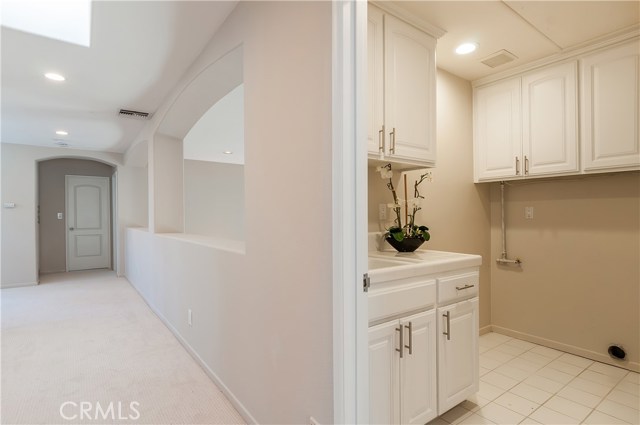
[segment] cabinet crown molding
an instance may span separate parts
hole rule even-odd
[[[441,28],[426,21],[411,14],[402,8],[387,1],[370,1],[369,3],[390,14],[416,27],[437,39],[445,35],[447,32]]]

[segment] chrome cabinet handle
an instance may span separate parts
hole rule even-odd
[[[395,154],[395,147],[396,131],[395,126],[392,131],[391,133],[390,131],[390,141],[391,145],[390,150],[390,154]]]
[[[515,160],[515,169],[516,175],[520,175],[520,170],[519,159],[516,155]]]
[[[385,127],[386,126],[382,125],[382,129],[379,132],[379,151],[380,153],[384,153],[385,149]]]
[[[409,322],[408,325],[405,325],[405,328],[408,329],[409,341],[409,345],[406,345],[403,347],[408,348],[410,356],[411,354],[412,356],[412,322]]]
[[[399,332],[400,336],[399,338],[400,338],[399,344],[400,348],[396,348],[396,352],[397,350],[400,354],[400,358],[403,358],[404,341],[403,334],[403,329],[401,324],[400,328],[396,328],[395,330]]]
[[[525,156],[524,159],[524,171],[525,175],[528,175],[529,173],[529,160],[527,156]]]
[[[444,333],[442,334],[447,336],[447,340],[450,340],[450,313],[448,310],[444,315],[443,313],[443,317],[446,317],[446,332],[442,332]]]
[[[471,284],[473,285],[466,284],[465,286],[461,287],[456,286],[457,291],[458,290],[462,290],[474,287],[475,285]]]

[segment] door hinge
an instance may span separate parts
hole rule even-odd
[[[363,276],[363,290],[364,292],[368,292],[370,285],[370,278],[368,274],[369,273],[364,273]]]

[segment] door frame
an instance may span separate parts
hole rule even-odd
[[[112,181],[112,177],[98,176],[74,175],[65,175],[65,250],[66,272],[70,272],[69,259],[69,213],[68,209],[69,203],[68,183],[69,177],[82,177],[100,179],[107,179],[107,187],[109,191],[107,198],[109,203],[108,209],[109,217],[107,224],[108,228],[106,232],[109,238],[108,250],[109,256],[109,263],[107,268],[110,270],[114,270],[114,248],[113,234],[115,226],[112,224],[114,219],[113,211],[114,205],[113,207]]]
[[[333,330],[334,424],[368,424],[369,408],[368,307],[368,298],[363,289],[363,274],[368,270],[367,261],[368,250],[367,241],[367,157],[366,100],[367,5],[365,1],[342,0],[332,2],[332,100],[333,140],[332,144],[333,252]]]

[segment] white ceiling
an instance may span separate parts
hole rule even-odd
[[[470,81],[552,55],[578,45],[640,23],[640,1],[496,1],[394,1],[393,4],[406,10],[409,14],[439,27],[448,32],[438,40],[437,53],[437,66]],[[483,59],[502,49],[512,52],[519,59],[495,68],[491,68],[481,63]],[[467,41],[474,42],[480,45],[475,52],[465,56],[455,55],[454,50],[460,44]]]
[[[142,128],[145,122],[117,116],[120,108],[144,111],[153,113],[207,44],[238,2],[210,1],[94,1],[92,8],[92,24],[91,47],[87,48],[3,27],[1,31],[1,69],[2,75],[1,108],[1,142],[47,146],[55,146],[54,139],[64,139],[72,148],[118,152],[124,152]],[[66,76],[66,81],[57,83],[44,79],[43,74],[52,70]],[[56,136],[55,131],[61,129],[68,131],[68,136]]]
[[[54,139],[64,139],[72,148],[119,152],[125,152],[145,122],[118,117],[119,108],[153,112],[206,45],[237,2],[207,1],[93,1],[92,47],[88,48],[1,27],[1,108],[1,142],[54,146]],[[473,80],[550,55],[640,22],[640,1],[424,1],[392,2],[409,13],[448,31],[438,42],[437,59],[439,67],[468,80]],[[514,62],[492,69],[479,62],[500,49],[505,49],[519,57]],[[476,41],[479,45],[478,51],[466,56],[454,55],[453,49],[462,41]],[[66,76],[66,82],[54,83],[43,78],[43,73],[56,71]],[[55,136],[58,129],[68,130],[69,136]]]

